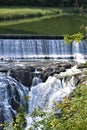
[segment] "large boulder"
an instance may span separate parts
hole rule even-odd
[[[67,68],[68,69],[71,68],[71,64],[67,62],[54,62],[52,63],[48,66],[42,71],[42,76],[41,77],[43,82],[45,82],[49,76],[51,76],[55,74],[59,74],[61,72],[65,72]]]
[[[16,68],[18,69],[14,69],[10,70],[10,75],[15,78],[15,79],[19,81],[24,85],[28,87],[30,87],[32,83],[32,80],[33,76],[31,70],[28,68]]]

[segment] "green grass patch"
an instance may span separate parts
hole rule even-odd
[[[8,8],[0,8],[0,21],[9,20],[19,19],[28,18],[38,17],[45,16],[53,15],[58,14],[62,12],[62,9],[52,8],[36,8],[30,7],[32,8],[28,7],[10,7]]]
[[[14,7],[10,6],[12,7],[0,7],[0,21],[9,20],[19,19],[28,18],[38,17],[45,16],[53,15],[65,13],[72,13],[76,14],[79,13],[78,9],[72,8],[53,8],[47,7],[49,8],[45,7],[16,7],[12,6]]]

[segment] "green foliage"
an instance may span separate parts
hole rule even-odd
[[[22,6],[26,5],[29,6],[51,6],[60,7],[64,7],[68,6],[69,7],[74,6],[77,2],[79,4],[87,7],[87,1],[85,0],[0,0],[0,4],[1,6],[4,5],[13,5],[17,6],[15,5]]]
[[[6,123],[0,125],[2,128],[3,126],[3,130],[6,130],[6,127],[8,127],[8,130],[24,130],[24,126],[26,122],[25,118],[25,114],[23,108],[20,108],[18,113],[15,120],[14,118],[11,123],[6,122]]]
[[[84,70],[83,72],[86,76],[87,74],[87,70]],[[86,77],[85,79],[87,79]]]
[[[8,8],[5,7],[4,8],[0,8],[0,21],[8,20],[12,20],[26,18],[30,18],[37,17],[46,16],[53,15],[61,13],[61,9],[53,8],[41,8],[37,7],[39,8],[35,8],[31,7],[33,8],[23,7],[8,7],[10,8],[6,7]]]
[[[69,34],[64,35],[64,39],[69,45],[72,41],[76,41],[77,43],[81,41],[84,37],[83,33],[80,33],[79,31],[79,33],[71,35],[67,35]]]
[[[30,97],[29,95],[25,95],[24,98],[24,99],[27,103]]]
[[[37,109],[36,107],[31,115],[32,117],[36,117],[37,115],[41,117],[45,116],[46,113],[39,107],[37,107]]]
[[[61,116],[62,117],[59,117],[52,112],[53,113],[45,113],[45,116],[41,114],[42,119],[38,121],[35,120],[34,123],[35,123],[34,128],[38,129],[38,127],[43,126],[41,129],[42,130],[50,130],[48,129],[53,130],[86,130],[87,128],[87,85],[81,85],[79,86],[78,86],[76,90],[75,89],[73,93],[72,91],[72,94],[68,97],[64,98],[63,102],[62,102],[58,104],[56,104],[56,109],[60,109],[62,113]],[[37,113],[35,109],[34,115],[37,116],[38,116],[38,111]],[[41,109],[39,113],[42,113]],[[32,129],[33,128],[29,129],[32,130]],[[39,115],[40,117],[40,114]]]
[[[87,86],[85,85],[80,85],[82,86],[78,86],[76,90],[71,94],[72,96],[68,98],[65,98],[63,102],[63,103],[58,104],[57,107],[58,108],[60,108],[63,114],[62,113],[62,117],[59,121],[59,124],[56,126],[56,130],[57,130],[57,126],[58,126],[58,128],[60,123],[62,127],[61,126],[61,130],[85,130],[87,129]]]
[[[12,20],[26,18],[31,18],[45,16],[54,15],[66,13],[76,14],[80,13],[78,11],[78,9],[74,9],[73,7],[71,8],[57,8],[47,7],[49,8],[45,7],[15,7],[11,6],[13,7],[0,7],[0,21],[8,20]]]
[[[87,68],[87,60],[86,63],[84,65],[85,68]]]

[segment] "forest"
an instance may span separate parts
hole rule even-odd
[[[44,6],[47,7],[45,6],[49,7],[47,6],[52,7],[71,7],[76,5],[77,4],[81,5],[82,6],[87,7],[87,0],[0,0],[0,6],[6,6],[10,5],[17,6],[15,5],[20,6],[25,6],[23,5],[28,6]]]

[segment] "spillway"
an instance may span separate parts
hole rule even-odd
[[[54,40],[50,39],[0,39],[0,58],[3,59],[20,59],[24,60],[35,59],[60,59],[58,60],[63,59],[78,59],[79,56],[79,59],[87,59],[87,41],[85,40],[84,40],[79,43],[74,42],[76,41],[72,42],[69,46],[63,39],[52,39]]]

